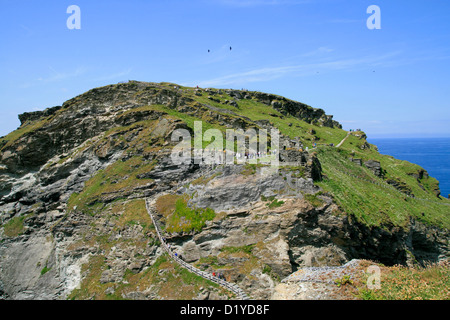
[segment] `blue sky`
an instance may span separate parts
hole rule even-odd
[[[92,88],[131,79],[154,82],[166,81],[193,86],[245,89],[274,93],[323,109],[347,128],[361,128],[371,137],[450,137],[450,2],[446,0],[370,0],[189,0],[143,1],[92,0],[48,1],[0,0],[0,137],[20,126],[16,115],[57,105]],[[381,30],[369,30],[365,24],[370,15],[365,11],[372,4],[379,6],[381,11]],[[81,10],[81,30],[69,30],[65,24],[70,15],[65,12],[70,5],[77,5]]]

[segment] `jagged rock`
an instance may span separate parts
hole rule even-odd
[[[393,179],[387,179],[386,182],[394,187],[401,192],[408,195],[413,195],[411,188],[405,183],[401,181]]]
[[[430,176],[429,175],[427,171],[423,169],[419,169],[418,171],[413,173],[410,173],[408,174],[414,177],[420,182],[420,180],[425,179],[426,179]]]
[[[359,159],[350,157],[349,160],[354,163],[360,166],[362,166],[362,159]]]
[[[364,165],[371,170],[374,174],[375,175],[379,177],[382,177],[382,172],[381,165],[379,161],[371,160],[369,160],[364,162]]]
[[[39,120],[39,119],[53,115],[59,110],[61,109],[61,106],[56,106],[54,107],[45,109],[44,111],[26,112],[18,116],[21,123],[22,124],[23,124],[27,121],[32,121]]]
[[[182,249],[183,253],[182,255],[185,262],[191,262],[199,260],[201,256],[200,255],[200,250],[197,246],[194,241],[191,241],[184,244]]]
[[[67,299],[70,295],[85,294],[86,299],[120,295],[121,286],[131,286],[121,297],[135,299],[165,299],[175,297],[184,290],[166,290],[167,295],[160,294],[161,287],[172,278],[174,267],[164,254],[145,208],[143,198],[156,198],[167,193],[185,197],[189,208],[212,208],[216,215],[197,231],[171,233],[168,241],[185,261],[202,266],[209,271],[219,270],[258,300],[271,298],[280,280],[299,268],[310,266],[339,265],[353,258],[374,258],[386,264],[431,261],[448,258],[448,231],[413,220],[405,228],[389,225],[370,227],[342,212],[328,193],[323,192],[314,182],[322,180],[322,166],[316,154],[300,151],[302,141],[293,139],[281,154],[282,167],[235,165],[213,167],[193,161],[175,166],[171,160],[172,134],[177,128],[193,131],[187,124],[193,119],[200,119],[222,127],[239,129],[260,128],[271,129],[274,125],[268,120],[254,121],[235,112],[195,101],[195,97],[202,95],[203,89],[180,89],[172,84],[160,84],[131,81],[127,83],[97,88],[65,102],[62,106],[20,115],[22,129],[31,124],[36,128],[14,138],[2,137],[0,144],[0,299]],[[239,108],[237,100],[248,99],[274,107],[278,120],[293,116],[310,123],[331,128],[341,126],[323,111],[279,96],[249,91],[204,89],[214,102],[224,101],[219,95],[226,94],[233,99],[225,103]],[[191,296],[200,299],[227,299],[225,292],[206,286]],[[97,296],[97,292],[87,293],[85,281],[96,281],[106,290]],[[374,161],[364,163],[377,175],[381,174],[380,164]],[[161,225],[166,223],[171,213],[156,213]],[[133,288],[131,283],[141,276],[144,280]],[[423,180],[428,174],[418,172],[417,179]],[[4,230],[14,224],[17,230]]]

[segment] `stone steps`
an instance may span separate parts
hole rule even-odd
[[[162,236],[162,232],[155,218],[154,218],[152,205],[149,204],[148,200],[145,201],[147,211],[149,214],[155,227],[158,237],[161,242],[161,246],[169,255],[173,260],[183,267],[191,272],[200,276],[205,279],[209,280],[216,283],[229,290],[236,294],[241,300],[250,300],[246,293],[240,288],[236,284],[230,283],[226,281],[194,267],[181,259],[172,252]]]

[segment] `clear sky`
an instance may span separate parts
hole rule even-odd
[[[370,137],[403,136],[424,137],[433,136],[450,137],[450,1],[446,0],[160,0],[57,0],[0,0],[0,137],[19,127],[18,113],[38,110],[57,105],[92,88],[128,80],[159,82],[165,81],[194,86],[245,89],[274,93],[323,109],[348,129],[362,128]],[[378,5],[381,13],[381,29],[370,30],[365,22],[372,15],[367,13],[369,5]],[[71,4],[80,7],[81,29],[70,30],[66,23],[70,16],[66,10]]]

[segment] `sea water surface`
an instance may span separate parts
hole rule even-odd
[[[408,161],[419,165],[428,171],[429,175],[437,179],[440,183],[441,196],[448,197],[450,190],[450,138],[390,138],[370,139],[369,137],[368,142],[377,146],[381,154],[390,155],[398,159]]]

